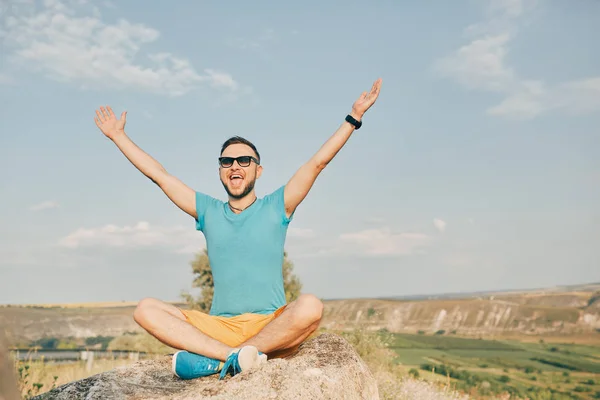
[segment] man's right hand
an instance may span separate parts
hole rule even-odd
[[[97,117],[94,118],[97,126],[119,149],[136,168],[152,181],[159,186],[172,202],[185,212],[195,218],[197,217],[195,191],[173,176],[166,171],[163,166],[140,148],[125,134],[124,129],[126,118],[126,112],[121,113],[121,119],[117,119],[110,107],[100,107],[100,111],[96,110]]]
[[[114,113],[111,108],[107,105],[106,110],[104,107],[100,107],[100,111],[96,110],[97,117],[94,118],[95,122],[98,127],[109,139],[113,140],[120,135],[124,135],[124,128],[126,121],[126,116],[127,112],[125,110],[121,115],[121,119],[117,119]]]

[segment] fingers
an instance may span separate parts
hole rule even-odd
[[[378,94],[379,92],[381,87],[382,81],[382,80],[380,77],[377,82],[376,90]]]
[[[382,81],[379,77],[373,84],[369,92],[363,92],[359,98],[359,101],[370,101],[377,97],[379,93],[380,86]]]
[[[379,78],[373,85],[371,91],[372,94],[374,94],[378,92],[380,88],[381,84],[381,78]]]
[[[98,127],[100,128],[101,127],[101,123],[99,119],[97,118],[99,117],[94,117],[94,120],[97,126]]]
[[[380,77],[373,85],[370,92],[368,97],[374,101],[377,97],[378,97],[382,81]]]
[[[121,116],[121,120],[123,120],[123,122],[126,122],[126,116],[127,112],[125,111],[123,112],[122,112]]]
[[[115,115],[111,107],[106,105],[106,109],[103,105],[99,108],[100,109],[95,111],[96,115],[95,120],[97,124],[101,124],[105,122],[110,119],[116,119]],[[124,112],[121,117],[124,118],[124,114],[127,112]]]
[[[378,92],[380,88],[382,81],[382,79],[380,78],[373,83],[370,93],[370,94],[374,94]]]
[[[94,119],[97,119],[99,123],[103,123],[104,122],[104,118],[102,114],[97,110],[96,109],[96,113],[97,117]]]
[[[100,107],[102,114],[105,120],[108,120],[110,118],[110,114],[109,113],[104,107]]]

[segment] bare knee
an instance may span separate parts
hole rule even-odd
[[[298,323],[303,325],[306,327],[318,326],[322,317],[323,311],[324,306],[320,299],[315,296],[311,294],[303,294],[296,300],[297,304],[297,313]]]
[[[152,298],[144,298],[139,302],[134,311],[133,316],[134,320],[140,325],[143,326],[149,322],[152,318],[155,313],[160,310],[161,306],[161,302],[159,300]]]

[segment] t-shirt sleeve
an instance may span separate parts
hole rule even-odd
[[[215,199],[205,194],[200,192],[196,192],[195,196],[196,206],[196,210],[197,216],[195,220],[196,228],[197,230],[202,231],[204,230],[205,216],[208,209],[213,204]]]
[[[266,197],[268,201],[275,210],[277,214],[281,217],[283,223],[287,225],[292,221],[295,211],[288,217],[287,217],[285,209],[285,203],[284,199],[285,185],[279,188],[272,193],[267,196]]]

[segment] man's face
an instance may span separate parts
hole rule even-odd
[[[240,166],[238,162],[234,161],[230,167],[219,166],[219,171],[220,179],[226,191],[231,198],[240,199],[246,196],[253,190],[256,179],[260,177],[262,170],[262,166],[258,165],[252,160],[248,166],[244,167]],[[228,146],[220,157],[232,157],[249,156],[256,157],[254,151],[247,145],[238,143]]]

